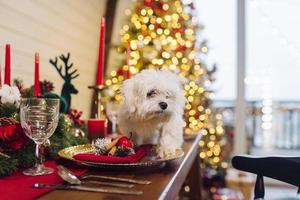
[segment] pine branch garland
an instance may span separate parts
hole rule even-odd
[[[0,157],[0,177],[12,174],[14,172],[17,170],[18,162],[18,160],[14,158],[9,158],[1,156]]]
[[[72,135],[67,133],[68,132],[65,132],[61,133],[57,133],[53,135],[50,139],[51,144],[50,149],[50,156],[53,157],[57,157],[58,152],[63,149],[67,147],[79,145],[88,143],[89,142],[87,138],[76,137]]]
[[[9,175],[15,171],[19,168],[25,168],[32,167],[34,164],[36,160],[35,153],[34,155],[35,149],[35,144],[31,141],[24,146],[24,147],[17,151],[12,150],[12,149],[7,151],[6,153],[10,155],[10,158],[5,158],[7,157],[0,156],[0,177],[3,176]],[[49,151],[50,158],[56,158],[57,156],[58,151],[59,151],[67,147],[83,144],[85,144],[89,142],[87,138],[82,138],[76,137],[65,132],[61,133],[62,132],[56,132],[50,139],[51,145]]]
[[[14,116],[18,111],[18,109],[14,104],[8,103],[1,104],[0,102],[0,118],[5,117],[14,117]]]
[[[35,145],[32,140],[26,141],[20,146],[16,145],[20,143],[22,138],[16,134],[20,132],[16,128],[22,129],[20,125],[20,119],[18,106],[14,104],[9,103],[1,104],[0,102],[0,126],[2,129],[2,133],[0,129],[0,177],[12,174],[14,172],[19,168],[26,168],[31,167],[35,164],[36,160],[35,151]],[[55,132],[50,139],[51,144],[49,148],[45,147],[45,157],[50,156],[50,158],[56,158],[58,151],[64,148],[77,145],[89,143],[87,138],[80,137],[76,137],[68,133],[74,125],[74,123],[67,115],[61,113],[59,117],[59,121],[58,126]],[[23,97],[33,97],[33,87],[25,89],[21,80],[15,80],[15,84],[19,89]],[[53,90],[53,83],[51,86],[51,82],[44,82],[45,90]],[[22,136],[26,138],[22,131]],[[10,137],[13,133],[15,137]]]
[[[12,158],[14,158],[18,160],[18,167],[25,168],[32,167],[34,164],[36,160],[35,153],[35,144],[31,141],[29,141],[24,147],[17,151],[12,152]]]
[[[24,94],[22,96],[26,98],[30,98],[34,97],[34,89],[32,85],[30,88],[24,90]]]
[[[33,141],[28,141],[24,147],[18,150],[12,149],[5,149],[5,153],[11,157],[7,158],[0,155],[0,177],[2,176],[9,175],[15,171],[19,168],[25,168],[32,167],[36,160],[35,153],[35,145]],[[58,151],[67,147],[83,144],[89,143],[88,138],[76,137],[68,133],[69,129],[68,127],[72,125],[69,122],[67,117],[63,113],[60,118],[58,127],[55,132],[50,139],[51,146],[48,151],[50,158],[56,158]]]

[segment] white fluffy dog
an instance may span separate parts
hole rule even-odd
[[[125,134],[128,135],[132,134],[135,142],[140,145],[140,144],[147,143],[158,144],[158,155],[161,157],[174,153],[177,148],[180,148],[183,142],[183,128],[184,126],[183,115],[186,99],[183,94],[183,86],[186,80],[166,70],[144,70],[132,78],[124,81],[122,89],[123,100],[121,106],[118,119],[120,131]]]

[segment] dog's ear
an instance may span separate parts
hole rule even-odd
[[[124,81],[121,89],[121,93],[123,97],[123,101],[126,106],[128,107],[128,111],[131,113],[134,113],[136,111],[137,93],[137,89],[134,83],[134,81],[133,79],[129,79],[125,81]]]

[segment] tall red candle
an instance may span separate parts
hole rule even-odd
[[[39,74],[39,54],[37,53],[35,53],[35,64],[34,79],[34,95],[35,97],[39,97],[41,95],[40,92]]]
[[[10,44],[6,44],[5,57],[5,65],[4,84],[10,85],[11,75],[11,59]]]
[[[98,64],[96,83],[96,85],[104,85],[104,64],[105,46],[105,19],[106,18],[102,17],[101,24],[99,47]]]

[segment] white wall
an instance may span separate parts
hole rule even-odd
[[[53,58],[62,53],[71,52],[71,61],[74,62],[74,68],[77,68],[80,74],[78,78],[72,81],[79,91],[78,95],[72,97],[72,106],[80,110],[84,111],[84,118],[89,117],[92,92],[86,87],[93,84],[95,80],[95,76],[99,42],[99,27],[101,17],[105,11],[105,6],[106,0],[8,0],[0,0],[0,61],[3,71],[4,61],[4,45],[9,42],[12,47],[12,78],[19,78],[23,79],[26,86],[33,85],[34,52],[39,52],[41,61],[40,68],[40,80],[46,79],[53,81],[55,85],[55,92],[60,93],[63,82],[54,68],[49,62],[49,58]]]

